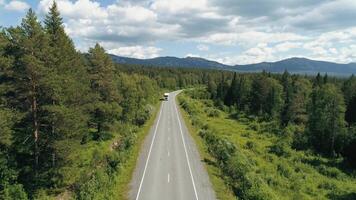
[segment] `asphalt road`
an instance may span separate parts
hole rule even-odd
[[[175,98],[179,91],[170,93],[168,101],[164,101],[161,106],[160,111],[155,123],[146,139],[138,160],[138,164],[134,173],[133,179],[131,182],[130,199],[135,200],[215,200],[216,198],[207,173],[202,162],[195,144],[189,133],[178,109]]]

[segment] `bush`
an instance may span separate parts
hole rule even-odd
[[[81,184],[76,193],[77,193],[77,199],[80,200],[85,200],[89,199],[94,200],[107,199],[111,199],[108,197],[112,196],[108,191],[111,180],[107,173],[101,169],[95,172],[88,180],[83,180]]]
[[[216,109],[212,108],[208,108],[206,109],[205,110],[205,111],[209,117],[219,117],[220,115],[220,111]]]
[[[287,178],[290,178],[293,173],[293,169],[289,167],[287,163],[281,163],[277,164],[277,170],[280,175]]]
[[[245,149],[250,149],[251,150],[255,149],[256,145],[253,141],[248,141],[245,146]]]
[[[0,198],[4,200],[27,200],[28,198],[26,192],[24,190],[22,185],[18,184],[13,184],[15,185],[6,185],[3,191],[3,195],[2,196],[0,192]]]
[[[279,140],[277,143],[269,147],[269,153],[272,153],[278,156],[280,156],[289,157],[291,154],[291,150],[288,144],[285,140]]]
[[[344,176],[344,174],[338,169],[334,167],[328,167],[324,165],[320,165],[322,166],[317,167],[317,169],[319,172],[319,173],[331,178],[342,179]]]
[[[248,128],[251,130],[259,132],[260,128],[260,124],[258,122],[254,121],[250,123]]]

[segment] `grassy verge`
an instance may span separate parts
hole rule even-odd
[[[242,115],[237,118],[232,118],[228,112],[223,111],[216,109],[210,100],[200,99],[193,99],[188,95],[183,93],[179,98],[184,101],[183,112],[184,117],[204,159],[212,161],[207,167],[210,178],[219,199],[235,199],[235,196],[245,199],[256,199],[260,200],[281,199],[291,200],[298,199],[317,199],[352,200],[356,199],[356,182],[355,173],[342,168],[342,160],[338,159],[330,159],[319,156],[307,151],[297,151],[291,148],[285,139],[283,135],[277,135],[271,132],[268,128],[268,123],[264,122],[258,122]],[[229,156],[231,144],[235,147],[234,152]],[[207,140],[219,142],[212,142],[208,144]],[[217,157],[221,159],[219,164]],[[230,191],[233,190],[234,194]]]
[[[161,102],[159,102],[155,107],[155,112],[141,129],[138,133],[138,137],[136,142],[133,147],[126,162],[122,167],[120,174],[117,178],[118,179],[117,186],[117,190],[116,190],[119,195],[117,200],[127,200],[130,187],[129,189],[129,184],[131,180],[137,163],[137,159],[139,156],[140,150],[148,133],[149,133],[150,129],[154,123],[160,108]]]
[[[236,200],[236,198],[230,188],[225,184],[223,179],[222,178],[222,174],[219,168],[213,165],[205,165],[211,182],[214,190],[218,199],[225,200]],[[181,112],[186,125],[198,148],[198,150],[202,159],[208,161],[214,160],[214,159],[208,152],[207,147],[204,143],[203,139],[198,135],[198,130],[192,124],[192,122],[188,113],[183,109],[179,106],[180,112]],[[178,95],[178,102],[180,102],[180,95],[184,95],[182,93]]]

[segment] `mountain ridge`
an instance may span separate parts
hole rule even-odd
[[[262,62],[253,64],[235,65],[228,65],[224,64],[214,61],[199,57],[189,57],[181,58],[170,56],[159,57],[147,59],[141,59],[119,56],[114,55],[110,54],[114,62],[121,64],[132,64],[146,66],[172,67],[189,68],[209,69],[222,70],[226,70],[240,72],[258,72],[265,71],[273,73],[282,73],[286,70],[291,73],[300,74],[308,74],[327,73],[331,75],[342,76],[347,76],[352,74],[356,74],[356,63],[350,63],[346,64],[315,60],[310,59],[302,57],[293,57],[278,61],[274,62]]]

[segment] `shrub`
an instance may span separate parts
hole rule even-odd
[[[344,176],[344,174],[338,169],[334,167],[328,167],[324,165],[320,165],[317,169],[319,172],[319,173],[331,178],[342,179]]]
[[[256,146],[256,144],[252,141],[248,141],[245,146],[246,150],[247,149],[253,150]]]
[[[286,177],[286,178],[290,178],[293,172],[293,170],[287,165],[289,164],[284,163],[281,163],[277,164],[277,170],[280,175]]]
[[[2,196],[0,192],[0,198],[4,200],[27,200],[28,198],[26,192],[24,190],[22,185],[18,184],[14,184],[12,185],[7,185],[5,186],[3,191],[3,195]]]
[[[337,187],[334,183],[330,182],[323,182],[319,184],[318,187],[320,189],[333,190],[337,190]]]
[[[219,117],[220,115],[220,111],[216,109],[212,108],[208,108],[206,109],[205,110],[205,111],[209,117]]]
[[[258,132],[260,129],[260,124],[258,122],[254,121],[250,123],[248,128],[251,130],[256,131]]]
[[[269,147],[269,153],[272,153],[278,156],[290,157],[289,156],[291,155],[291,151],[289,146],[288,143],[284,140],[279,140],[277,143]]]

